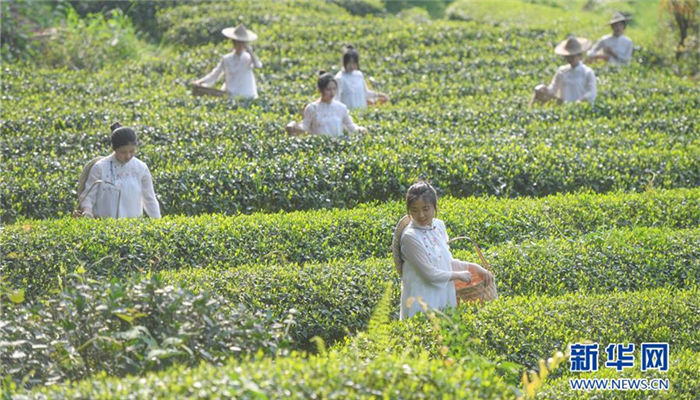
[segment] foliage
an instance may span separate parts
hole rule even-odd
[[[100,14],[89,14],[83,19],[71,8],[67,8],[65,19],[60,27],[56,28],[54,33],[44,44],[41,54],[40,62],[53,67],[66,67],[77,69],[97,70],[107,65],[117,64],[124,60],[138,56],[144,45],[137,37],[130,20],[118,9],[113,10],[108,18]]]
[[[388,11],[394,13],[399,13],[405,10],[416,8],[423,8],[434,18],[444,17],[447,6],[455,0],[434,0],[430,1],[420,0],[384,0],[384,2]]]
[[[88,397],[96,399],[146,397],[156,399],[169,399],[175,397],[197,398],[276,399],[299,399],[314,398],[337,399],[398,398],[424,399],[447,398],[515,399],[517,391],[516,386],[505,383],[494,367],[480,358],[466,360],[447,366],[441,361],[431,359],[424,355],[416,357],[384,354],[372,359],[364,359],[334,352],[324,356],[298,356],[242,362],[232,361],[220,368],[205,365],[195,369],[175,368],[159,374],[150,374],[143,378],[131,377],[118,380],[102,376],[81,383],[44,388],[33,393],[28,397],[33,399],[52,398],[59,399],[81,397]]]
[[[346,9],[350,14],[354,15],[365,16],[371,14],[381,14],[387,11],[384,4],[381,0],[326,0]]]
[[[604,344],[618,343],[668,342],[674,351],[687,350],[700,351],[700,322],[693,317],[699,304],[698,287],[685,290],[667,288],[581,296],[574,293],[556,297],[534,295],[502,298],[482,306],[476,305],[461,307],[447,311],[438,334],[443,338],[441,344],[429,340],[437,335],[430,333],[434,325],[425,318],[415,318],[406,324],[394,323],[394,335],[407,338],[403,346],[419,344],[437,355],[441,346],[448,346],[449,355],[457,359],[472,352],[476,352],[492,359],[501,359],[521,364],[529,368],[537,366],[540,355],[563,349],[568,349],[568,345],[586,340]],[[601,364],[607,358],[601,351]]]
[[[91,14],[96,14],[98,13],[106,15],[116,10],[129,17],[136,28],[148,38],[154,41],[160,40],[162,33],[156,19],[157,12],[162,9],[170,8],[182,3],[192,2],[192,0],[126,0],[92,0],[88,1],[78,0],[70,0],[70,3],[81,17],[86,17]],[[203,2],[208,0],[194,0],[199,2]]]
[[[66,277],[63,292],[45,299],[29,301],[2,307],[0,330],[0,376],[11,376],[17,384],[30,387],[41,384],[52,384],[66,380],[79,380],[100,372],[117,376],[164,369],[173,365],[196,365],[202,361],[218,364],[233,355],[240,357],[257,354],[275,355],[289,344],[286,327],[293,320],[273,320],[260,311],[253,311],[221,297],[202,291],[195,294],[184,288],[165,284],[161,278],[114,280],[105,284],[80,277],[84,270],[78,270],[78,275]]]
[[[138,270],[167,270],[190,266],[194,268],[223,263],[229,265],[320,262],[334,259],[347,261],[386,257],[389,253],[393,226],[406,209],[402,203],[395,202],[383,205],[367,206],[352,210],[327,210],[281,214],[259,214],[233,217],[211,216],[167,218],[160,220],[103,220],[97,221],[68,219],[19,223],[6,226],[0,233],[0,272],[8,276],[14,285],[25,287],[28,294],[43,293],[56,285],[56,277],[71,271],[76,264],[84,266],[90,275],[112,277]],[[439,217],[445,220],[450,236],[469,235],[487,250],[490,258],[497,257],[502,280],[512,290],[518,288],[519,273],[530,270],[529,259],[548,266],[541,273],[555,272],[558,268],[547,260],[549,250],[559,254],[565,265],[586,260],[594,264],[606,264],[598,258],[612,256],[600,250],[603,240],[590,238],[580,243],[565,241],[593,231],[615,228],[652,226],[674,229],[694,227],[700,223],[700,190],[691,189],[598,196],[590,194],[552,196],[540,199],[441,199]],[[669,262],[681,262],[691,255],[693,233],[674,234],[667,230],[657,239],[647,237],[641,240],[620,235],[614,241],[663,245],[663,240],[678,248],[669,248]],[[649,254],[639,249],[634,253],[615,249],[617,266],[609,271],[623,273],[625,263],[643,265],[660,259],[652,252],[650,262],[643,257]],[[458,257],[460,250],[471,249],[466,243],[458,242],[452,247]],[[515,243],[490,251],[491,246],[508,241]],[[557,289],[572,288],[579,283],[570,281]],[[576,252],[590,246],[592,251],[576,256]],[[526,278],[527,287],[536,282]],[[683,282],[677,275],[672,281]]]
[[[135,126],[142,142],[138,156],[148,164],[165,214],[228,213],[346,207],[366,202],[396,199],[421,174],[429,177],[446,193],[457,197],[491,195],[502,197],[537,196],[588,189],[600,193],[615,190],[639,191],[651,188],[697,187],[700,156],[697,137],[698,87],[667,72],[637,62],[625,69],[597,68],[600,97],[595,106],[525,109],[532,87],[550,78],[559,61],[548,49],[559,39],[561,32],[433,20],[430,28],[391,16],[360,19],[327,2],[310,2],[302,13],[294,2],[245,3],[233,10],[226,3],[189,4],[158,13],[168,42],[178,46],[169,57],[140,60],[94,73],[87,71],[27,70],[14,64],[6,68],[1,85],[8,99],[2,111],[2,152],[9,175],[0,184],[2,220],[7,223],[23,217],[50,218],[74,208],[76,175],[87,160],[108,151],[108,121],[118,120]],[[371,136],[340,139],[312,137],[288,138],[282,128],[314,96],[313,73],[320,68],[338,70],[342,46],[350,40],[360,49],[364,74],[377,77],[377,88],[391,95],[393,104],[353,113],[354,120],[371,128]],[[186,83],[210,70],[231,45],[219,33],[223,26],[245,21],[261,36],[255,47],[265,66],[257,72],[261,98],[246,105],[188,96]],[[336,23],[319,25],[317,34],[306,28],[331,15]],[[47,102],[45,87],[51,87],[62,102]],[[634,56],[643,61],[654,55],[642,48]]]
[[[36,40],[35,35],[51,25],[56,16],[50,4],[36,2],[28,0],[8,0],[0,2],[0,14],[2,18],[0,40],[2,61],[11,62],[21,60],[29,60],[37,56],[37,48],[40,43]]]
[[[675,47],[675,59],[679,64],[679,68],[684,67],[689,69],[682,73],[697,76],[700,72],[699,66],[700,62],[700,8],[697,1],[693,0],[662,0],[659,5],[661,16],[666,16],[666,19],[670,19],[674,28],[674,36],[676,36],[677,43]]]

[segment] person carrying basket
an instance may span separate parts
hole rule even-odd
[[[395,264],[402,282],[401,291],[400,320],[409,318],[425,309],[442,309],[457,305],[456,282],[467,284],[477,279],[487,286],[494,286],[493,275],[478,264],[470,263],[453,258],[450,252],[445,224],[442,220],[435,218],[437,210],[437,193],[431,184],[420,180],[409,188],[406,195],[406,203],[408,214],[402,218],[396,228],[392,246]]]
[[[262,64],[249,44],[257,39],[257,34],[247,29],[244,25],[222,29],[222,34],[233,41],[234,52],[224,55],[214,69],[208,74],[192,83],[194,92],[216,95],[217,91],[209,92],[202,90],[213,85],[224,75],[225,79],[221,93],[228,93],[229,97],[238,97],[252,99],[258,98],[256,83],[252,68],[262,68]]]

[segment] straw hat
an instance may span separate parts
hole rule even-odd
[[[618,22],[626,22],[631,20],[632,18],[623,14],[624,13],[619,12],[615,12],[610,21],[609,22],[610,25],[614,24]]]
[[[244,24],[240,24],[235,27],[229,27],[222,30],[222,34],[227,37],[238,41],[245,42],[249,42],[257,40],[257,34],[247,29]]]
[[[400,219],[395,228],[392,243],[392,252],[394,264],[398,274],[402,277],[402,272],[403,260],[401,256],[400,249],[401,246],[400,241],[402,234],[405,229],[411,222],[411,218],[409,215],[405,215]]]
[[[570,36],[565,40],[558,44],[555,49],[555,54],[563,56],[567,56],[580,54],[584,52],[589,49],[591,45],[590,41],[584,38],[578,38],[574,36]]]

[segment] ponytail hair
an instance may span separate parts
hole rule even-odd
[[[359,54],[353,45],[349,44],[344,47],[343,54],[343,65],[345,69],[349,63],[354,62],[357,64],[359,70]]]
[[[115,122],[110,126],[111,132],[111,143],[114,150],[126,145],[138,145],[137,137],[135,131],[131,128],[122,126],[119,122]]]

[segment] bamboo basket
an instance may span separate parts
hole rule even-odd
[[[484,281],[484,276],[475,269],[470,267],[469,271],[472,277],[471,282],[467,283],[459,280],[454,281],[458,303],[460,304],[468,302],[477,301],[482,302],[496,300],[498,296],[494,278],[488,285]],[[448,241],[449,244],[457,240],[466,239],[470,240],[474,246],[475,250],[481,261],[485,269],[492,272],[489,264],[483,255],[480,248],[476,242],[470,238],[465,236],[459,236]]]
[[[192,95],[197,96],[205,96],[205,95],[217,97],[224,97],[229,94],[225,91],[196,84],[192,83],[191,86]]]

